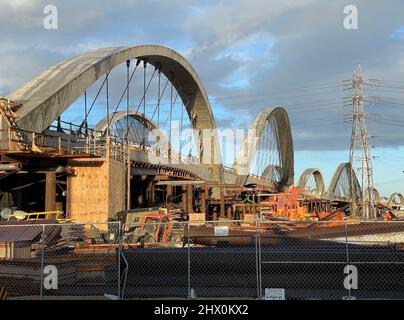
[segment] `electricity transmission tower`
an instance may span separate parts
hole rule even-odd
[[[354,72],[351,85],[352,95],[352,128],[350,152],[349,160],[352,170],[350,170],[351,208],[352,215],[357,218],[368,220],[375,218],[374,204],[372,199],[373,191],[373,172],[367,130],[365,121],[364,104],[364,95],[362,70],[359,64]],[[361,184],[361,188],[357,187],[357,178]]]

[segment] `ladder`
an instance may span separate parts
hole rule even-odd
[[[0,98],[0,113],[5,120],[9,128],[13,129],[17,129],[18,127],[16,120],[15,111],[19,109],[22,105],[20,104],[14,103],[8,99],[1,97]],[[20,131],[14,131],[14,133],[18,141],[20,142],[20,146],[22,150],[26,150],[29,149],[27,144],[26,144],[22,135]],[[12,137],[8,137],[9,140]]]
[[[15,119],[15,115],[14,111],[20,107],[22,105],[14,105],[14,107],[12,107],[13,103],[8,99],[7,99],[0,97],[0,112],[6,121],[9,127],[16,128],[17,128],[17,125]]]
[[[58,153],[58,149],[54,147],[49,146],[39,145],[35,139],[39,135],[32,132],[32,142],[27,141],[27,135],[18,130],[18,126],[16,122],[16,117],[15,113],[18,109],[22,107],[22,104],[13,102],[6,98],[0,96],[0,114],[5,120],[7,124],[10,129],[14,129],[12,134],[14,135],[15,139],[13,142],[18,144],[21,151],[28,151],[39,152],[50,156],[54,155]],[[11,136],[8,136],[8,139],[11,139]]]

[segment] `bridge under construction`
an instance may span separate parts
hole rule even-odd
[[[281,107],[268,108],[257,115],[250,128],[253,136],[245,136],[232,167],[225,167],[222,162],[220,141],[210,102],[201,80],[190,64],[177,52],[161,46],[146,45],[131,47],[103,48],[76,56],[53,66],[6,97],[0,99],[0,208],[8,213],[63,212],[63,218],[80,223],[112,221],[123,210],[161,206],[181,208],[188,217],[194,216],[201,220],[238,219],[253,218],[264,211],[275,211],[285,219],[329,218],[336,213],[349,215],[353,203],[359,203],[358,195],[361,187],[349,162],[341,164],[337,167],[329,186],[325,185],[320,168],[307,168],[297,180],[294,175],[294,153],[290,122],[286,110]],[[372,200],[376,218],[381,216],[382,209],[404,206],[404,197],[399,193],[393,194],[387,202],[383,203],[378,191],[373,188]],[[174,115],[179,117],[179,131],[188,130],[187,143],[174,141],[175,131],[172,125]],[[67,118],[73,108],[80,115],[76,124]],[[112,105],[111,90],[119,86],[119,99]],[[125,80],[117,80],[111,72],[117,68]],[[99,103],[106,106],[100,118]]]

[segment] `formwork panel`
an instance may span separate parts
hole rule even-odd
[[[119,211],[124,209],[125,203],[125,164],[111,159],[76,159],[74,160],[69,160],[69,165],[75,172],[74,176],[69,176],[67,182],[67,212],[68,218],[80,223],[97,222],[105,222]]]

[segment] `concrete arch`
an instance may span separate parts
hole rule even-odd
[[[150,118],[139,112],[133,112],[133,111],[128,113],[125,111],[121,111],[115,113],[110,125],[112,125],[119,121],[121,119],[127,116],[135,118],[148,128],[152,130],[153,129],[158,129],[158,127]],[[111,117],[106,116],[98,122],[94,128],[94,130],[101,132],[107,131],[106,130],[108,126],[108,121]]]
[[[372,196],[372,200],[375,201],[381,201],[381,199],[379,191],[375,188],[373,188]]]
[[[139,112],[131,112],[127,113],[125,110],[120,112],[116,112],[113,117],[110,125],[112,125],[119,121],[120,119],[124,118],[128,115],[130,117],[135,118],[140,122],[147,128],[151,130],[154,137],[159,140],[159,144],[163,146],[169,147],[169,142],[168,138],[164,132],[158,128],[157,124],[153,122],[150,118]],[[94,128],[95,132],[103,133],[107,130],[108,126],[108,121],[111,117],[106,116],[101,120],[100,120]]]
[[[389,197],[388,201],[388,205],[392,205],[395,198],[398,197],[400,200],[400,205],[403,206],[404,206],[404,196],[400,193],[394,193]]]
[[[373,187],[371,193],[371,200],[374,202],[382,201],[380,200],[382,199],[377,189]],[[365,198],[368,198],[368,190],[366,190],[364,191],[365,195],[364,194]]]
[[[282,168],[280,166],[272,165],[268,165],[264,170],[262,174],[262,177],[268,179],[271,177],[273,172],[275,171],[278,176],[281,177],[282,177]]]
[[[355,173],[352,168],[350,163],[341,163],[337,168],[331,180],[328,190],[328,194],[331,196],[335,196],[336,189],[341,179],[344,172],[345,171],[348,177],[347,182],[350,189],[350,192],[355,191],[352,193],[354,193],[359,197],[361,193],[360,191],[361,189]],[[355,178],[354,179],[355,181],[353,186],[352,187],[351,179],[349,179],[351,172],[353,172]],[[351,195],[345,195],[348,197]]]
[[[324,180],[322,174],[320,170],[316,168],[307,168],[301,175],[299,179],[298,186],[300,188],[306,188],[306,185],[311,176],[315,176],[314,177],[316,184],[316,190],[318,194],[323,194],[325,191],[325,187]]]
[[[276,108],[263,110],[254,121],[251,127],[256,133],[255,140],[251,144],[250,138],[246,137],[238,153],[236,160],[233,165],[233,167],[240,177],[239,181],[241,185],[244,185],[247,179],[255,156],[255,152],[266,126],[266,122],[272,118],[275,119],[278,128],[277,133],[277,142],[279,149],[281,160],[281,180],[279,183],[279,189],[281,190],[293,184],[294,170],[294,158],[293,143],[289,118],[285,109],[281,107],[276,107]]]
[[[108,71],[130,59],[137,58],[148,61],[147,63],[159,68],[174,86],[185,105],[189,117],[195,129],[200,130],[206,129],[215,130],[216,126],[211,107],[206,92],[198,75],[189,63],[178,53],[168,48],[154,45],[144,45],[140,46],[103,48],[82,54],[62,62],[50,68],[25,84],[10,95],[10,99],[23,105],[16,113],[16,122],[19,128],[36,132],[42,132],[78,98],[82,95],[87,88]],[[198,145],[201,159],[204,152],[210,155],[213,171],[213,181],[223,181],[223,169],[217,132],[211,136],[210,150],[204,150]]]

